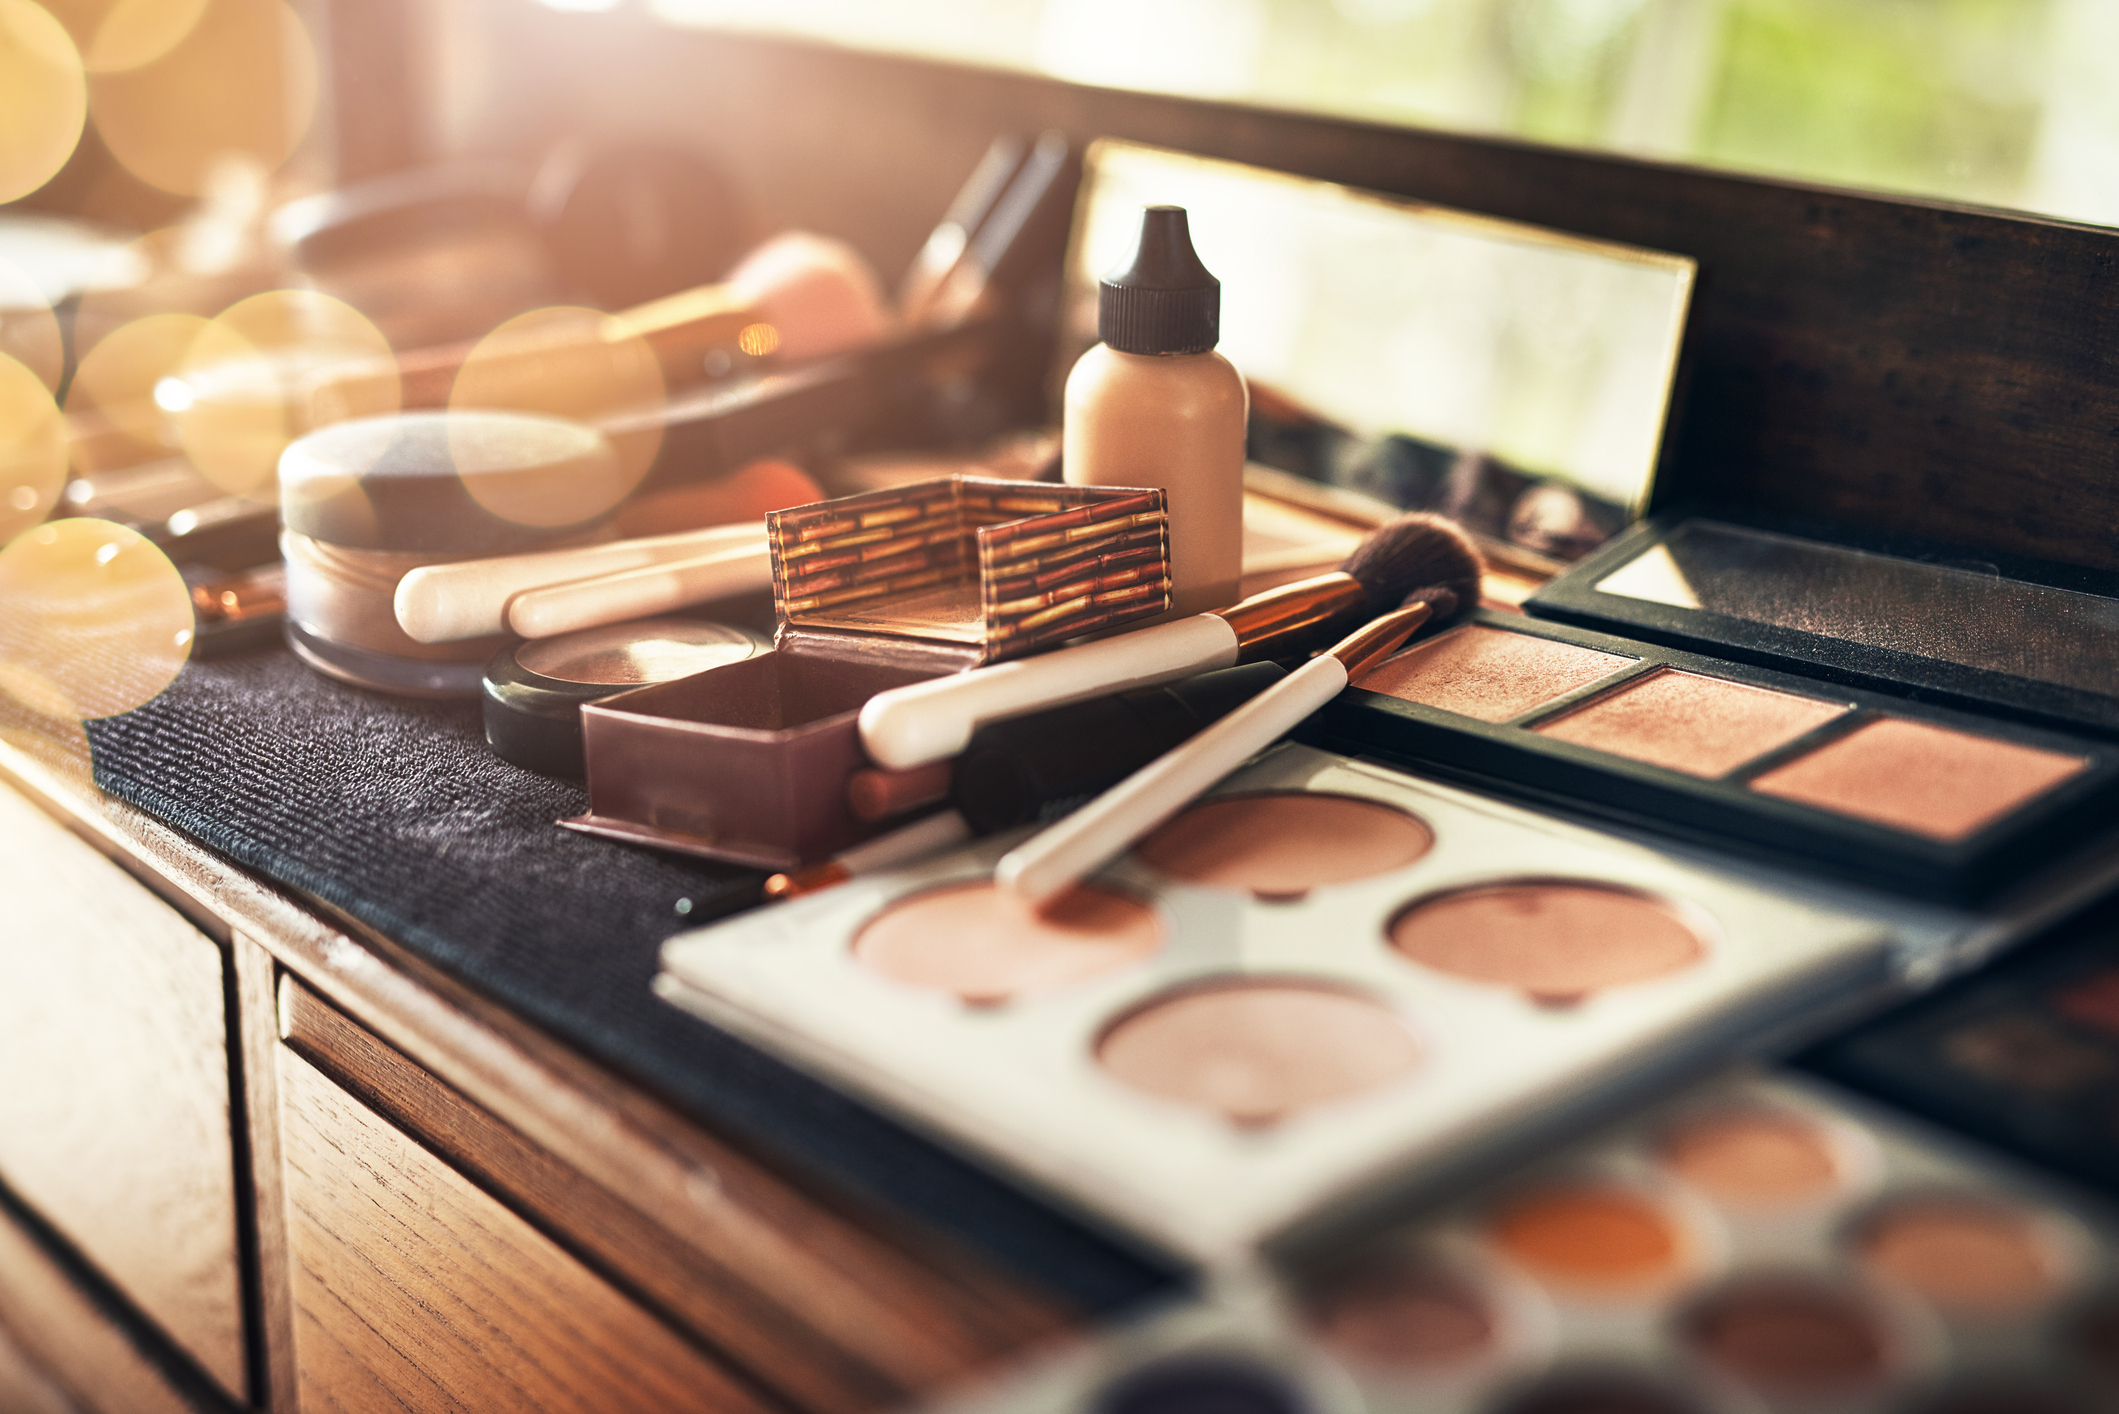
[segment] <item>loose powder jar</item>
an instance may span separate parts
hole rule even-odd
[[[424,566],[555,548],[589,541],[628,488],[605,436],[584,424],[550,416],[483,410],[409,413],[341,422],[306,435],[284,450],[279,469],[287,582],[287,634],[296,654],[317,670],[355,685],[417,697],[475,696],[484,666],[509,639],[503,635],[434,644],[417,643],[399,628],[392,605],[397,584],[407,572]]]

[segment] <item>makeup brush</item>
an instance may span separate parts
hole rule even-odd
[[[1231,606],[1031,657],[877,693],[862,707],[858,721],[862,745],[874,763],[897,771],[961,754],[979,724],[1230,665],[1292,656],[1308,651],[1329,632],[1397,604],[1416,586],[1436,584],[1460,588],[1459,602],[1475,603],[1482,562],[1464,531],[1444,518],[1415,512],[1372,531],[1336,571],[1266,591]]]
[[[996,882],[1036,907],[1057,896],[1170,817],[1285,732],[1338,695],[1355,678],[1397,650],[1414,632],[1431,623],[1442,624],[1476,603],[1476,583],[1426,586],[1409,595],[1402,607],[1367,624],[1242,706],[1065,818],[1004,855],[996,865]]]
[[[654,566],[690,561],[732,550],[762,550],[766,541],[762,520],[750,521],[556,551],[545,551],[421,567],[405,575],[395,591],[393,605],[400,627],[418,643],[440,643],[507,632],[510,600],[527,591]]]
[[[766,545],[741,544],[691,558],[655,564],[522,591],[507,602],[507,627],[523,637],[535,639],[662,613],[721,598],[764,588],[771,584],[771,564]]]

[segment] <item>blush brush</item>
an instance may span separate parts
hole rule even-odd
[[[1375,619],[1207,728],[1002,857],[996,864],[995,881],[1035,908],[1059,895],[1160,824],[1337,695],[1353,680],[1394,652],[1422,627],[1447,622],[1476,603],[1476,582],[1428,586],[1415,590],[1399,609]]]
[[[959,755],[979,724],[1240,663],[1301,656],[1349,625],[1382,614],[1424,584],[1448,588],[1454,605],[1467,609],[1476,602],[1482,563],[1466,534],[1449,519],[1416,512],[1371,531],[1338,570],[1267,591],[1230,606],[1030,657],[892,689],[869,699],[858,716],[861,741],[872,761],[896,771]]]

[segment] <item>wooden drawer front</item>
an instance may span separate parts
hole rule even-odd
[[[710,1359],[294,1053],[279,1054],[281,1128],[299,1403],[304,1411],[672,1411],[763,1412],[767,1407]]]
[[[209,1405],[178,1391],[133,1340],[8,1212],[0,1208],[0,1340],[16,1348],[33,1369],[0,1358],[0,1410],[18,1414],[193,1414]],[[204,1389],[206,1381],[193,1374],[190,1383]],[[64,1392],[44,1381],[46,1373]]]
[[[229,1392],[242,1398],[246,1385],[223,952],[112,862],[11,790],[0,785],[0,1177]]]

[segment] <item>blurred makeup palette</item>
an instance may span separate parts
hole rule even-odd
[[[1813,1080],[1785,1072],[1713,1080],[1417,1220],[1392,1222],[1278,1262],[1270,1275],[1255,1274],[1005,1387],[951,1406],[952,1414],[1034,1414],[1127,1408],[1129,1393],[1154,1386],[1168,1399],[1245,1389],[1244,1410],[1354,1414],[1777,1414],[1782,1411],[2058,1414],[2106,1408],[2119,1389],[2119,1281],[2111,1210],[1902,1115]]]

